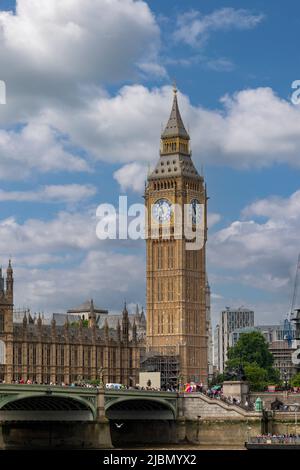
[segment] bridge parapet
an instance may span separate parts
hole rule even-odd
[[[212,399],[201,393],[181,393],[179,400],[179,416],[196,421],[199,415],[203,419],[221,420],[232,419],[255,419],[253,420],[260,419],[262,415],[261,412],[248,411],[238,406],[232,405],[217,399]]]

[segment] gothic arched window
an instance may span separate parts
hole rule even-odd
[[[0,333],[3,333],[4,331],[4,313],[2,312],[0,312]]]

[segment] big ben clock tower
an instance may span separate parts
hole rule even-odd
[[[153,172],[149,174],[145,194],[147,215],[147,349],[159,355],[168,356],[177,356],[179,360],[179,374],[184,381],[207,382],[207,342],[206,319],[206,281],[205,248],[207,226],[206,219],[207,196],[203,177],[199,175],[192,161],[190,147],[190,137],[184,126],[178,106],[177,91],[175,86],[173,105],[169,120],[161,138],[160,158]],[[202,230],[203,242],[198,246],[191,244],[184,232],[185,216],[188,211],[193,229]],[[175,225],[176,207],[181,208],[182,218],[179,226],[182,230],[182,236],[178,236],[178,220]],[[168,227],[168,236],[164,227]],[[203,220],[198,224],[198,218]]]

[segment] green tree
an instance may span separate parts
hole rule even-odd
[[[291,386],[294,387],[300,387],[300,373],[298,373],[292,377],[291,382]]]
[[[228,354],[228,366],[231,367],[230,363],[234,364],[241,363],[256,363],[260,367],[266,369],[272,367],[274,361],[273,356],[268,349],[268,345],[264,337],[261,333],[257,331],[253,331],[253,332],[241,334],[239,339],[235,346],[229,349]]]
[[[252,390],[257,391],[259,391],[264,390],[268,383],[268,372],[267,370],[260,367],[256,364],[255,363],[249,364],[251,363],[244,365],[245,374],[250,386]]]
[[[264,389],[268,384],[273,384],[275,385],[280,383],[280,372],[272,367],[274,360],[273,356],[268,349],[268,345],[263,335],[257,331],[241,334],[239,339],[235,346],[229,349],[228,354],[228,360],[226,364],[226,369],[232,369],[237,368],[241,363],[243,366],[246,378],[249,383],[251,389],[259,391]]]

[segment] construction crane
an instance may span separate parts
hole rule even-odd
[[[292,320],[294,316],[294,313],[295,307],[300,309],[300,305],[296,305],[296,303],[298,300],[299,279],[300,275],[300,255],[299,253],[297,264],[296,272],[295,277],[294,288],[293,293],[291,306],[289,314],[289,320]]]
[[[283,339],[287,340],[289,348],[291,346],[293,337],[292,332],[291,321],[295,322],[296,330],[296,339],[300,339],[300,305],[296,305],[298,298],[299,277],[300,267],[300,253],[298,256],[296,271],[295,276],[294,287],[292,297],[291,306],[283,325]],[[297,311],[295,313],[295,306]]]
[[[299,303],[298,294],[300,278],[300,255],[299,253],[297,264],[295,279],[293,294],[292,298],[292,302],[289,314],[289,321],[293,321],[295,324],[295,340],[296,338],[298,348],[293,354],[295,357],[292,359],[294,364],[300,365],[300,350],[299,346],[300,334],[300,307]]]

